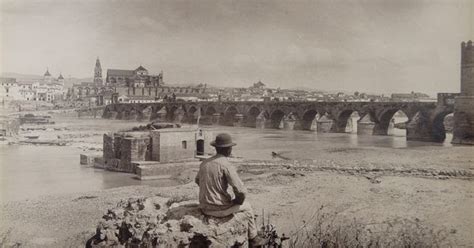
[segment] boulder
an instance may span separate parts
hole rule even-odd
[[[216,218],[203,215],[196,201],[174,202],[176,200],[157,196],[148,198],[132,198],[119,202],[116,207],[107,211],[97,226],[95,235],[87,242],[86,247],[248,247],[248,217],[238,212],[232,216],[224,218]]]

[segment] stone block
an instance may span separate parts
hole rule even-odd
[[[141,180],[150,180],[167,178],[171,178],[176,176],[183,171],[190,168],[196,168],[200,165],[200,161],[195,161],[176,163],[161,163],[154,161],[134,161],[132,166],[136,167],[136,171],[137,177]]]
[[[110,159],[104,160],[103,167],[108,170],[115,171],[121,171],[121,167],[120,163],[121,163],[120,159],[114,158]]]
[[[101,157],[95,157],[94,160],[93,167],[102,169],[106,169],[104,159]]]
[[[102,156],[99,154],[80,154],[80,164],[83,165],[88,165],[93,166],[96,158],[100,158]]]
[[[113,141],[114,153],[115,153],[114,158],[121,158],[121,148],[122,138],[124,138],[120,135],[114,135],[114,143]]]
[[[288,130],[294,130],[295,128],[296,121],[294,120],[283,120],[283,129]]]
[[[327,133],[331,132],[331,129],[333,125],[333,120],[327,119],[323,119],[325,120],[318,120],[317,123],[317,132],[320,133]]]
[[[103,158],[106,159],[115,158],[114,141],[114,135],[112,134],[104,134],[103,137]]]
[[[375,126],[375,123],[373,122],[358,122],[357,125],[357,134],[360,135],[371,135],[373,134],[373,130]]]

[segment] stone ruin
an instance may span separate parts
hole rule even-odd
[[[188,201],[176,202],[175,198],[156,197],[130,199],[119,202],[116,207],[107,211],[97,226],[95,235],[87,241],[86,247],[248,247],[248,217],[242,213],[237,213],[230,217],[222,218],[216,218],[203,215],[198,207],[198,203],[194,201]]]
[[[102,157],[94,158],[94,166],[108,170],[133,173],[141,180],[173,177],[191,166],[196,166],[200,163],[196,156],[201,155],[210,154],[214,151],[209,144],[212,139],[212,133],[208,132],[196,127],[181,127],[174,124],[153,123],[143,126],[131,129],[133,130],[114,133],[104,134],[103,139],[103,153]]]
[[[17,118],[5,117],[1,116],[3,117],[0,117],[0,137],[13,137],[18,136],[20,128],[20,123],[18,119]]]

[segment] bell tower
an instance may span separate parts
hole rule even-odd
[[[103,83],[102,74],[102,70],[100,61],[98,57],[97,56],[94,72],[94,83],[98,84],[102,84]]]

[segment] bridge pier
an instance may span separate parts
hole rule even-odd
[[[453,131],[453,137],[452,144],[465,144],[474,145],[474,111],[472,110],[468,112],[464,111],[455,112],[454,117],[455,125]],[[474,99],[472,99],[470,104],[470,106],[474,106]],[[456,99],[458,107],[461,99]]]
[[[386,127],[380,123],[374,123],[373,131],[372,134],[375,135],[387,136],[388,134],[388,127]]]
[[[163,107],[158,111],[156,112],[153,118],[153,121],[164,122],[166,122],[167,111],[166,111],[165,107]]]
[[[417,141],[434,142],[440,141],[441,140],[435,138],[432,131],[432,127],[429,121],[429,117],[426,116],[422,114],[418,114],[415,116],[410,120],[406,123],[406,136],[407,140]],[[441,141],[445,139],[443,137]]]
[[[137,111],[133,109],[133,110],[130,111],[128,116],[127,120],[137,120],[138,116],[138,115]]]
[[[220,113],[214,113],[212,116],[211,120],[211,124],[214,125],[219,125],[221,116],[220,117]]]
[[[325,115],[323,116],[317,120],[317,132],[320,133],[327,133],[332,132],[332,129],[334,121]]]
[[[301,126],[298,122],[295,116],[291,113],[283,117],[282,121],[283,123],[283,129],[288,130],[294,130]]]
[[[265,129],[267,125],[267,121],[265,117],[263,116],[259,116],[256,118],[256,122],[255,127],[258,129]]]
[[[118,112],[114,111],[108,111],[110,112],[106,113],[106,118],[111,119],[117,119]]]
[[[174,117],[174,119],[172,121],[176,123],[182,123],[183,117],[184,119],[185,112],[182,108],[181,106],[180,108],[179,108],[175,111],[173,115]]]
[[[296,120],[292,120],[290,119],[288,120],[283,120],[283,129],[288,130],[294,130],[295,128],[295,126]]]
[[[116,119],[120,120],[124,119],[125,112],[122,110],[121,112],[120,110],[117,114]]]
[[[357,121],[357,134],[360,135],[373,135],[373,131],[375,126],[375,123],[371,121],[369,116],[367,114],[367,116]]]
[[[150,106],[146,107],[146,108],[142,110],[141,114],[139,114],[138,120],[143,121],[147,121],[151,120],[152,111],[152,107]]]
[[[244,124],[244,115],[242,114],[237,113],[234,117],[233,126],[238,127],[242,127]]]

